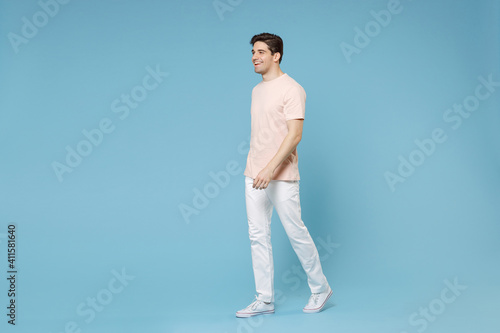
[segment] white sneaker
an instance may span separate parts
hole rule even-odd
[[[274,313],[274,304],[272,303],[266,304],[266,303],[262,301],[257,299],[257,296],[255,300],[255,301],[245,308],[236,312],[236,317],[243,318],[259,315],[264,314],[270,314]]]
[[[312,293],[307,304],[303,309],[303,312],[308,313],[313,313],[320,312],[323,308],[328,300],[331,296],[332,295],[332,291],[330,287],[327,287],[329,288],[325,291],[321,293]]]

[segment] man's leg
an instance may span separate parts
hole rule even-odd
[[[269,185],[267,192],[277,212],[294,250],[308,278],[308,284],[312,293],[321,293],[330,289],[326,278],[323,273],[317,249],[308,231],[301,218],[301,213],[299,189],[299,181],[277,181],[271,182],[274,186]]]
[[[260,190],[252,188],[253,179],[249,177],[245,177],[245,189],[246,203],[249,231],[249,235],[251,246],[252,261],[257,295],[257,299],[266,302],[274,302],[274,272],[271,241],[271,221],[273,206],[267,195],[266,190]]]

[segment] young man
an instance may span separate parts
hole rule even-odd
[[[305,109],[306,92],[298,83],[280,69],[280,65],[283,55],[283,41],[278,35],[266,33],[253,36],[250,42],[253,46],[252,53],[252,60],[255,72],[262,75],[262,81],[253,88],[251,110],[251,136],[250,147],[245,172],[245,192],[253,268],[257,295],[255,301],[245,308],[236,312],[236,317],[249,317],[257,315],[274,313],[274,272],[271,241],[271,217],[274,206],[303,268],[306,273],[312,294],[302,311],[309,313],[321,311],[332,292],[326,278],[323,273],[317,249],[301,218],[299,191],[298,157],[296,148],[301,139]]]

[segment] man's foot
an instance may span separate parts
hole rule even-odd
[[[312,293],[307,304],[303,309],[303,312],[308,313],[313,313],[320,312],[323,308],[328,300],[331,296],[332,295],[332,291],[330,287],[327,287],[329,288],[325,291],[321,293]]]
[[[256,298],[256,300],[250,304],[250,305],[243,309],[236,312],[236,317],[243,318],[250,317],[263,314],[270,314],[274,313],[274,305],[271,301],[271,303],[266,303]]]

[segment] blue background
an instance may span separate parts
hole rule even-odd
[[[58,12],[15,52],[8,33],[22,36],[23,16],[30,20],[42,9],[37,1],[0,1],[0,157],[0,265],[4,278],[7,274],[6,234],[9,223],[17,225],[17,327],[7,324],[7,279],[0,279],[1,331],[62,333],[70,322],[83,332],[331,332],[499,332],[500,269],[498,264],[500,251],[500,90],[498,86],[456,130],[442,118],[446,111],[475,93],[480,76],[499,82],[500,3],[493,0],[401,0],[398,13],[349,59],[342,52],[341,43],[355,44],[356,26],[362,30],[374,19],[370,11],[387,10],[388,1],[224,1],[226,11],[218,13],[211,0],[147,1],[73,1],[59,5]],[[250,319],[235,319],[234,312],[250,303],[255,293],[246,218],[243,175],[250,132],[250,92],[261,79],[252,69],[250,37],[263,31],[279,34],[286,42],[281,68],[304,87],[308,95],[303,139],[298,146],[303,218],[322,254],[323,268],[335,293],[325,311],[311,316],[300,312],[310,293],[301,273],[290,273],[299,264],[276,215],[272,217],[276,288],[279,292],[275,315]],[[59,181],[52,163],[65,163],[67,145],[75,149],[85,137],[81,131],[94,129],[107,117],[114,127],[81,163]],[[404,182],[397,183],[392,190],[385,178],[386,171],[397,174],[401,156],[406,159],[418,148],[414,141],[429,139],[436,127],[447,135]],[[122,120],[111,104],[141,85],[149,67],[169,74]],[[75,309],[95,296],[113,295],[89,322]],[[442,291],[454,280],[467,287],[445,308],[437,308]],[[187,218],[180,212],[208,187],[212,197]],[[116,272],[124,271],[131,278],[118,294],[105,293]],[[221,173],[230,162],[241,170],[218,187],[209,173]],[[440,311],[431,321],[410,322],[411,315],[431,305]]]

